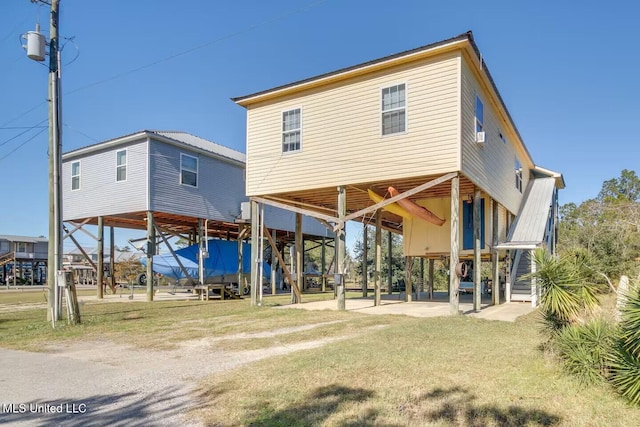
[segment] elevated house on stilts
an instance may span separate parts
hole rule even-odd
[[[185,132],[145,130],[67,152],[63,156],[62,171],[64,238],[73,241],[81,252],[86,252],[77,242],[75,233],[82,232],[95,238],[98,255],[95,262],[85,253],[85,257],[97,272],[97,283],[103,283],[104,259],[114,259],[114,228],[146,230],[147,275],[152,278],[154,274],[152,258],[157,252],[158,245],[164,243],[173,254],[169,239],[173,237],[182,238],[192,244],[201,243],[202,257],[206,257],[204,241],[210,238],[239,241],[248,240],[251,234],[248,199],[245,195],[245,154]],[[325,243],[332,241],[334,235],[326,226],[312,218],[300,218],[294,213],[270,207],[264,211],[265,228],[274,238],[274,247],[279,252],[292,245],[297,221],[300,238]],[[147,280],[147,300],[153,300],[153,280]],[[194,283],[202,282],[204,277],[190,277],[185,267],[181,266],[186,275]],[[104,240],[110,241],[109,257],[104,254]],[[271,261],[263,254],[256,253],[250,258],[258,263],[258,257]],[[242,265],[243,254],[239,243],[238,266]],[[105,239],[104,227],[110,227],[111,239]],[[97,235],[87,230],[87,225],[97,226]],[[98,286],[98,296],[102,298],[102,286]],[[237,281],[242,286],[241,271]]]
[[[383,228],[403,234],[405,256],[448,260],[450,273],[450,312],[458,313],[460,281],[468,262],[478,266],[483,260],[492,262],[492,280],[496,285],[503,282],[505,299],[537,302],[536,286],[522,276],[534,268],[528,252],[541,245],[555,251],[558,190],[565,187],[562,175],[535,165],[470,32],[453,38],[342,69],[233,99],[247,110],[247,167],[246,190],[253,203],[275,206],[318,218],[333,225],[337,233],[338,259],[344,259],[344,223],[376,214],[377,242]],[[474,309],[480,310],[481,279],[479,268],[473,268]],[[344,308],[344,289],[339,287],[338,308]],[[500,303],[500,292],[493,292],[493,303]],[[506,263],[505,274],[500,274],[499,263]]]

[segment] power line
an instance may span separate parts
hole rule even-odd
[[[13,140],[27,133],[31,130],[40,127],[43,123],[48,121],[48,119],[46,119],[42,121],[33,126],[29,127],[24,131],[0,143],[0,147],[4,146],[4,145]],[[45,126],[43,130],[47,128],[46,126]]]
[[[138,67],[92,83],[80,87],[63,94],[68,95],[120,78],[168,61],[220,42],[226,40],[230,39],[251,31],[262,26],[281,20],[291,15],[304,12],[328,0],[316,0],[302,7],[292,10],[280,15],[270,18],[246,28],[223,36],[180,52]]]
[[[47,128],[43,128],[38,132],[25,141],[2,157],[0,157],[0,161],[4,160],[6,158],[12,154],[25,145],[39,135],[44,132]]]

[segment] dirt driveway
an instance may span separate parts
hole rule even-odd
[[[231,352],[216,349],[216,338],[208,338],[183,342],[177,350],[143,350],[110,342],[86,341],[65,346],[49,347],[46,354],[0,349],[0,424],[20,426],[49,426],[54,425],[77,426],[179,426],[200,425],[198,421],[188,417],[189,410],[198,404],[192,395],[198,380],[209,375],[234,369],[251,362],[270,357],[321,346],[333,341],[349,338],[343,337],[319,340],[249,351]],[[294,328],[286,328],[253,334],[237,334],[236,339],[249,339],[295,332],[322,326],[333,322],[325,322]]]

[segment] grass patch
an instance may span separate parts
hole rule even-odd
[[[81,308],[83,323],[74,327],[61,324],[53,331],[47,321],[45,308],[0,313],[0,347],[45,350],[51,345],[77,341],[109,341],[150,349],[150,357],[155,357],[153,352],[176,347],[187,340],[206,340],[213,352],[236,357],[246,352],[268,352],[275,347],[285,348],[311,342],[325,341],[325,345],[269,358],[201,380],[196,399],[201,403],[190,415],[209,425],[252,425],[275,426],[415,425],[438,426],[463,425],[488,426],[640,426],[640,411],[629,406],[604,385],[586,386],[564,372],[554,359],[546,358],[539,349],[538,314],[534,313],[514,323],[486,321],[470,317],[414,318],[399,316],[372,316],[351,312],[291,310],[275,310],[271,307],[289,303],[289,296],[265,297],[263,307],[250,307],[250,300],[210,301],[179,301],[86,303]],[[303,295],[305,301],[333,298],[332,294]],[[206,345],[197,351],[208,351]]]
[[[606,387],[583,388],[576,380],[563,374],[558,366],[544,359],[536,347],[541,339],[534,328],[535,314],[517,323],[489,322],[465,317],[418,319],[393,316],[374,316],[385,328],[355,327],[357,336],[323,346],[256,363],[237,371],[203,380],[199,393],[208,406],[195,411],[209,425],[305,426],[310,425],[416,425],[579,426],[640,425],[640,411],[629,407]]]

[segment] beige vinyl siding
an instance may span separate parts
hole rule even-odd
[[[461,169],[464,174],[512,213],[517,213],[522,199],[522,194],[515,188],[515,159],[516,153],[515,142],[517,137],[506,123],[500,123],[489,97],[479,86],[476,79],[464,60],[462,60],[461,99],[462,118],[461,129],[461,146],[462,150]],[[484,107],[484,121],[485,143],[475,143],[475,97],[477,93],[480,97]],[[530,160],[522,153],[518,153],[518,157],[523,167],[523,190],[529,181]],[[499,136],[500,132],[507,138],[507,144],[503,143]]]
[[[364,182],[450,172],[459,169],[459,93],[460,55],[457,53],[398,67],[318,89],[313,89],[298,95],[249,107],[247,118],[247,195],[251,196]],[[406,85],[407,132],[381,136],[381,89],[402,83]],[[282,153],[282,112],[300,107],[302,114],[301,151]]]
[[[421,256],[446,253],[451,251],[451,197],[444,198],[434,198],[418,200],[416,203],[426,208],[441,218],[445,218],[446,222],[441,227],[419,219],[403,220],[403,243],[405,256]],[[485,243],[481,253],[486,254],[490,253],[492,242],[492,220],[490,199],[484,194],[485,203],[484,221],[485,233]],[[466,201],[466,196],[462,196],[459,201],[460,207],[458,226],[459,248],[463,248],[463,205]],[[473,254],[473,250],[460,250],[460,255],[468,256]]]

